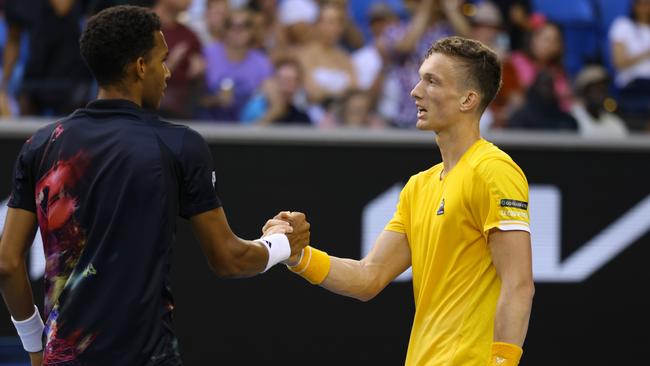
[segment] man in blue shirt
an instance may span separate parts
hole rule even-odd
[[[169,286],[169,271],[178,215],[189,220],[215,273],[221,276],[253,276],[299,252],[309,242],[309,225],[302,214],[290,225],[276,226],[273,233],[255,241],[240,240],[230,229],[216,191],[216,176],[208,147],[200,135],[187,127],[164,122],[153,112],[158,108],[170,73],[164,62],[168,52],[158,17],[146,8],[119,6],[104,10],[90,20],[80,40],[81,54],[100,85],[99,98],[62,120],[41,129],[25,143],[17,159],[4,234],[0,243],[0,289],[25,348],[30,354],[33,365],[81,366],[126,365],[182,365],[171,323],[173,301]],[[41,231],[46,255],[44,325],[38,310],[34,305],[24,260],[38,223]],[[42,342],[43,330],[46,336],[45,349]]]

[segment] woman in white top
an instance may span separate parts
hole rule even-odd
[[[650,0],[633,0],[631,17],[620,17],[615,20],[610,28],[609,37],[612,47],[612,59],[617,72],[615,80],[615,84],[620,90],[619,100],[621,113],[634,129],[644,129],[650,127]]]
[[[308,44],[299,52],[298,57],[305,71],[305,83],[309,100],[313,103],[321,103],[329,99],[343,96],[347,91],[356,86],[356,78],[355,73],[350,55],[344,50],[339,45],[344,29],[345,11],[336,3],[325,3],[321,8],[316,27],[318,35],[317,39]]]
[[[617,69],[616,84],[619,88],[624,88],[637,79],[650,79],[650,0],[633,0],[631,17],[619,17],[613,22],[609,32],[609,39],[612,44],[613,60],[614,65]]]

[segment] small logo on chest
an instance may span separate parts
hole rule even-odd
[[[443,198],[440,203],[439,207],[436,213],[436,215],[443,215],[444,213],[445,199]]]

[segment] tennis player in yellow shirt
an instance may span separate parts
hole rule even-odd
[[[494,52],[479,42],[451,36],[433,44],[419,70],[420,80],[411,92],[418,108],[417,129],[435,132],[443,162],[412,176],[402,191],[395,215],[377,239],[372,251],[362,260],[341,259],[307,246],[300,256],[292,257],[290,269],[310,281],[336,293],[366,301],[371,299],[408,267],[412,266],[416,310],[405,364],[411,366],[454,366],[517,365],[523,352],[522,347],[527,330],[534,290],[532,272],[528,209],[528,185],[524,173],[510,157],[480,136],[479,118],[498,91],[501,83],[501,66]],[[267,223],[264,229],[291,221],[291,213],[283,212]]]

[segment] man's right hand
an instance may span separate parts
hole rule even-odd
[[[296,212],[282,211],[276,215],[273,219],[267,221],[262,230],[264,235],[268,235],[270,230],[275,226],[287,223],[289,223],[293,229],[292,232],[287,232],[286,234],[289,240],[291,248],[291,256],[293,257],[300,254],[303,248],[309,244],[310,240],[310,224],[306,220],[305,214],[300,212]]]

